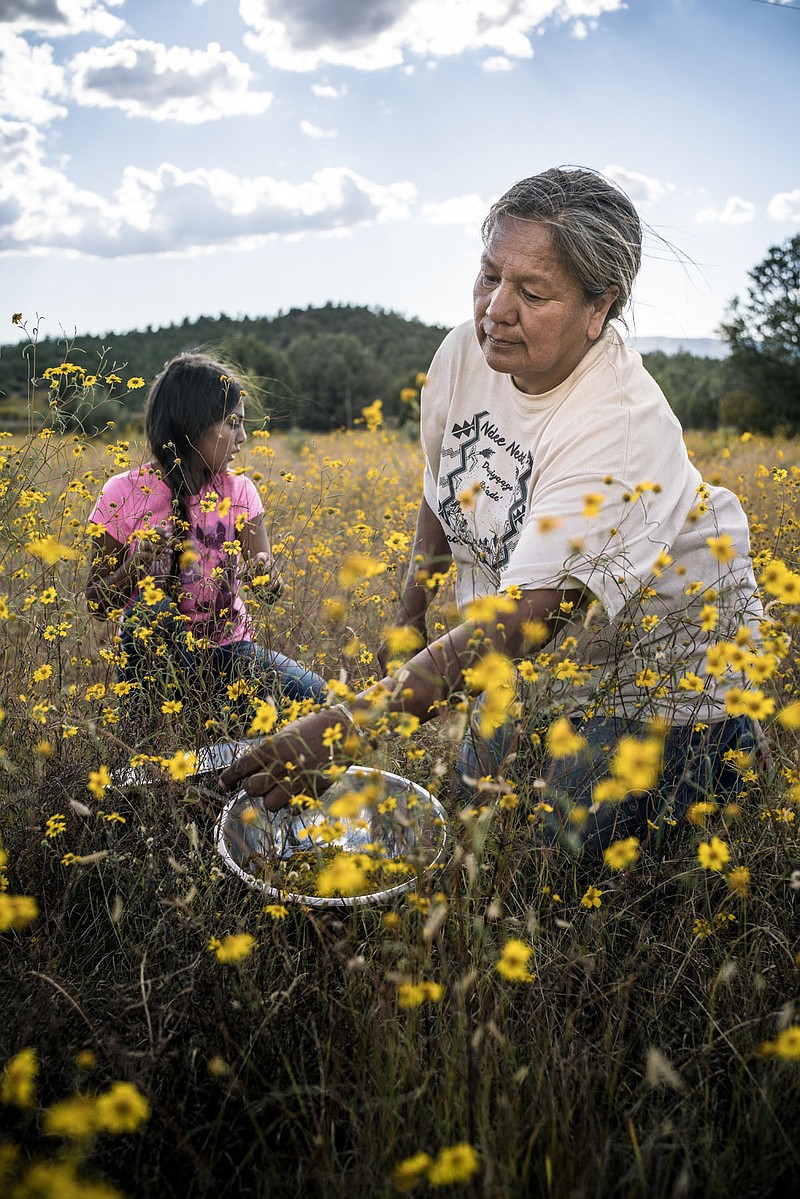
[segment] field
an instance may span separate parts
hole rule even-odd
[[[132,727],[116,679],[114,629],[88,616],[82,590],[91,539],[86,516],[103,480],[143,452],[114,431],[95,441],[43,431],[0,439],[0,651],[3,657],[0,1039],[0,1194],[25,1199],[351,1196],[372,1199],[404,1193],[569,1199],[800,1195],[800,1024],[796,1007],[800,974],[799,707],[796,599],[789,582],[800,568],[800,443],[718,433],[686,438],[705,477],[731,486],[745,501],[772,626],[760,688],[771,757],[742,764],[744,787],[737,805],[697,804],[662,856],[594,869],[538,849],[534,820],[544,792],[531,780],[488,788],[481,807],[459,811],[451,796],[451,767],[470,699],[412,737],[385,738],[366,760],[412,778],[442,798],[452,824],[447,866],[421,888],[388,907],[318,910],[265,901],[224,870],[211,840],[220,796],[191,782],[191,756],[210,743],[247,731],[254,713],[210,711],[199,696],[181,697],[167,666],[154,682],[150,710]],[[386,430],[374,405],[358,430],[313,439],[297,433],[252,436],[245,463],[264,494],[273,544],[283,555],[285,590],[277,606],[252,606],[265,641],[356,691],[371,678],[408,556],[421,483],[421,458],[413,436]],[[147,786],[123,785],[119,773],[144,752],[157,760]],[[435,603],[434,628],[454,619],[447,585]]]

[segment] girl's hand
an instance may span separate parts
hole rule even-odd
[[[282,595],[283,583],[280,573],[276,571],[274,559],[271,553],[262,551],[247,559],[244,575],[247,581],[258,599],[266,603],[273,603]]]
[[[155,537],[139,538],[133,545],[127,560],[132,574],[137,581],[150,575],[156,578],[165,578],[169,573],[173,550],[173,541],[160,533]]]
[[[337,709],[323,709],[293,722],[236,761],[221,773],[220,784],[230,790],[241,783],[249,796],[263,796],[265,810],[275,811],[285,806],[293,796],[303,793],[320,794],[334,781],[324,775],[324,768],[332,762],[332,744],[340,745],[347,731],[347,720]],[[336,725],[340,726],[339,737],[326,736],[327,729],[336,732]]]

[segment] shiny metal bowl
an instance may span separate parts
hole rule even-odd
[[[195,771],[190,777],[193,781],[202,781],[214,778],[237,759],[263,742],[264,736],[247,739],[223,741],[197,748],[197,763]],[[159,772],[156,766],[150,763],[135,767],[127,767],[114,775],[114,782],[121,786],[149,784]]]
[[[241,790],[227,803],[216,825],[216,848],[226,865],[241,881],[278,901],[289,901],[315,907],[348,907],[386,902],[416,887],[418,879],[443,862],[448,832],[445,810],[439,801],[421,786],[390,772],[352,766],[321,796],[318,809],[287,807],[276,813],[266,812],[261,801]],[[329,838],[325,846],[341,854],[367,854],[381,862],[404,864],[411,868],[391,887],[375,880],[375,889],[362,894],[325,896],[302,893],[301,874],[289,883],[294,860],[308,870],[309,853],[324,851],[314,843],[324,831]],[[364,794],[364,804],[353,814],[338,817],[330,811],[339,799]],[[335,821],[337,836],[329,837]]]

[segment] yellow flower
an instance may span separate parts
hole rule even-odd
[[[133,377],[127,381],[127,386],[129,390],[134,390],[142,388],[145,384],[145,380],[141,377]]]
[[[533,956],[533,949],[518,938],[510,938],[502,948],[500,958],[495,964],[495,969],[505,978],[510,981],[533,982],[535,977],[530,971],[530,963]]]
[[[604,496],[600,493],[590,493],[584,496],[584,503],[582,515],[587,518],[592,518],[598,514],[604,501]]]
[[[168,772],[171,778],[176,781],[182,781],[196,772],[197,762],[197,754],[179,750],[170,758],[162,760],[162,765]]]
[[[612,762],[612,772],[615,778],[624,782],[630,791],[648,791],[656,785],[662,766],[663,743],[660,738],[652,737],[641,740],[627,735],[620,738],[617,744]]]
[[[95,1108],[98,1127],[112,1133],[134,1132],[149,1119],[150,1109],[146,1099],[133,1084],[121,1081],[114,1083],[108,1091],[97,1096]]]
[[[367,874],[363,866],[350,853],[340,853],[320,871],[317,880],[317,891],[320,896],[351,896],[364,892],[367,880]]]
[[[731,869],[726,876],[726,881],[733,891],[742,898],[746,898],[749,890],[750,876],[750,870],[742,865]]]
[[[285,919],[288,915],[288,910],[284,904],[266,904],[264,910],[272,919],[277,920]]]
[[[438,1156],[428,1169],[427,1175],[430,1185],[434,1187],[468,1182],[480,1168],[480,1160],[474,1148],[469,1143],[460,1143],[441,1150]]]
[[[105,791],[111,784],[111,778],[107,766],[101,765],[98,770],[89,772],[87,788],[96,799],[102,800]]]
[[[781,710],[778,715],[778,720],[785,728],[792,729],[800,729],[800,701],[795,701]]]
[[[790,1026],[779,1033],[774,1041],[762,1043],[760,1051],[764,1056],[772,1056],[787,1059],[800,1059],[800,1026]]]
[[[181,700],[167,700],[162,703],[161,708],[162,713],[167,714],[176,714],[182,711],[183,704]]]
[[[334,745],[342,740],[343,731],[341,723],[338,723],[325,729],[322,735],[322,742],[323,746],[332,750]]]
[[[637,686],[645,688],[654,688],[659,682],[659,677],[651,668],[646,668],[639,671],[636,676],[635,681]]]
[[[709,537],[706,542],[712,554],[719,562],[724,564],[730,562],[735,558],[736,554],[735,548],[732,539],[729,534],[724,533],[717,537]]]
[[[252,952],[256,944],[256,939],[252,935],[243,933],[227,935],[220,941],[213,937],[209,944],[219,961],[226,964],[235,963],[249,956]]]
[[[44,537],[29,541],[26,545],[26,550],[32,555],[39,558],[45,565],[50,566],[55,565],[59,560],[73,559],[78,556],[78,549],[61,544],[57,539],[51,536]]]
[[[602,898],[603,892],[595,886],[590,886],[581,899],[581,905],[588,909],[597,908],[601,907],[602,903]]]
[[[388,647],[390,655],[394,658],[406,659],[423,647],[424,639],[418,630],[410,626],[388,627],[384,632],[384,638]],[[336,601],[328,601],[332,603]]]
[[[560,717],[553,722],[547,730],[546,739],[547,751],[552,758],[559,759],[578,755],[586,746],[586,739],[576,732],[567,717]]]
[[[277,711],[275,705],[268,701],[259,701],[257,705],[253,720],[248,730],[248,736],[251,737],[260,734],[268,734],[274,726],[277,720]]]
[[[420,1152],[402,1161],[395,1167],[394,1176],[395,1184],[400,1191],[409,1191],[426,1175],[432,1163],[432,1158],[426,1153]]]
[[[66,819],[63,814],[59,813],[49,817],[46,822],[45,835],[47,838],[52,839],[58,836],[66,830]]]
[[[700,865],[706,870],[721,872],[724,866],[730,860],[730,852],[726,843],[714,835],[708,842],[701,842],[698,846],[697,854]]]
[[[507,594],[498,594],[478,597],[466,605],[465,612],[467,619],[478,624],[487,624],[495,620],[499,615],[510,614],[516,611],[519,602],[512,596]]]
[[[77,1140],[93,1135],[97,1130],[96,1100],[89,1096],[79,1094],[56,1103],[46,1110],[43,1117],[43,1128],[45,1135]]]
[[[705,825],[706,821],[717,809],[717,803],[710,801],[697,801],[689,806],[686,815],[688,821],[692,824],[699,827]]]
[[[445,991],[441,984],[430,981],[421,980],[417,983],[409,982],[400,983],[398,987],[398,1006],[402,1009],[412,1009],[420,1006],[426,1001],[436,1003],[440,1002]]]
[[[379,561],[367,555],[358,553],[351,553],[345,559],[339,572],[339,584],[346,589],[353,588],[359,584],[382,573],[386,570],[386,564]]]
[[[375,431],[382,425],[382,399],[376,399],[373,403],[365,407],[361,410],[369,433]]]
[[[637,861],[640,855],[639,840],[635,837],[630,837],[612,843],[603,851],[604,862],[613,870],[620,870]]]
[[[38,917],[39,911],[35,898],[28,896],[10,895],[5,892],[0,892],[0,933],[10,928],[20,929],[25,927]]]
[[[0,1102],[25,1109],[33,1107],[35,1098],[35,1082],[39,1067],[36,1048],[29,1047],[23,1049],[8,1061],[0,1076]]]

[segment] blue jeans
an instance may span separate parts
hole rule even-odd
[[[626,719],[593,717],[576,725],[576,731],[586,739],[586,748],[578,755],[556,760],[548,759],[544,774],[546,789],[541,797],[554,811],[544,814],[541,833],[544,844],[559,845],[590,860],[602,858],[602,851],[613,841],[636,835],[644,846],[657,847],[694,802],[712,800],[722,803],[735,797],[741,786],[740,775],[734,764],[723,757],[729,749],[750,753],[754,747],[753,726],[746,717],[729,718],[696,731],[693,726],[672,726],[664,739],[663,768],[657,789],[631,793],[621,801],[593,805],[592,795],[595,784],[610,774],[610,761],[619,738],[627,734],[642,739],[648,736],[647,727]],[[471,726],[462,744],[457,765],[457,785],[460,801],[474,803],[479,794],[472,780],[496,774],[517,744],[522,748],[511,771],[518,779],[525,762],[525,728],[509,721],[485,739]]]
[[[169,663],[180,677],[182,692],[192,691],[217,702],[228,701],[227,687],[236,680],[245,679],[255,684],[255,694],[258,699],[312,700],[323,703],[327,693],[327,684],[322,677],[289,657],[250,641],[239,641],[203,649],[188,649],[185,623],[176,619],[167,601],[148,606],[140,601],[133,601],[125,611],[120,634],[120,648],[127,657],[119,672],[120,682],[146,682],[146,676],[158,671],[162,678]],[[152,642],[159,642],[166,647],[162,656],[154,653]]]

